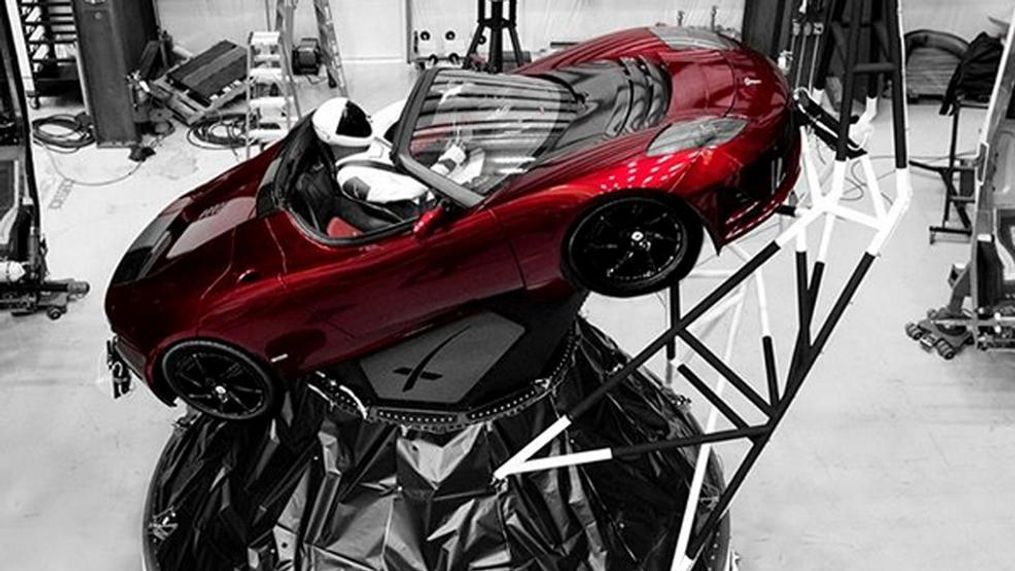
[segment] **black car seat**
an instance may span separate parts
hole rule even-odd
[[[386,228],[402,220],[399,216],[383,208],[379,208],[367,202],[356,200],[335,187],[336,172],[332,154],[325,144],[318,147],[322,160],[313,160],[296,178],[291,207],[293,211],[307,222],[317,231],[326,235],[333,220],[337,218],[354,230],[353,234],[361,232],[369,232]]]

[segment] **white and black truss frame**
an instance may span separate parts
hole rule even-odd
[[[884,59],[893,65],[858,62],[860,26],[845,26],[846,68],[855,72],[844,74],[844,93],[853,93],[855,75],[883,73],[892,81],[895,164],[895,195],[889,199],[883,192],[867,151],[849,143],[849,122],[830,121],[802,112],[800,127],[804,141],[822,139],[834,147],[836,157],[827,191],[822,185],[813,150],[805,144],[802,152],[803,174],[799,202],[790,208],[795,219],[772,241],[752,255],[736,244],[727,247],[743,261],[739,268],[725,273],[698,269],[692,276],[724,280],[685,313],[680,313],[677,292],[671,295],[671,326],[607,378],[601,387],[567,411],[494,472],[498,482],[517,474],[570,467],[686,447],[698,448],[698,459],[673,561],[673,570],[690,570],[729,509],[731,502],[794,401],[851,301],[909,206],[912,192],[907,152],[907,124],[900,15],[896,1],[887,0],[881,5],[883,25],[894,32],[885,36]],[[712,405],[702,435],[684,438],[539,457],[535,455],[566,431],[575,420],[664,348],[675,371]],[[791,351],[788,369],[780,375],[775,342],[771,329],[763,269],[782,251],[795,250],[796,336],[778,345]],[[830,250],[837,248],[835,226],[839,223],[860,226],[872,234],[849,276],[828,301],[830,309],[819,320],[817,311]],[[713,445],[733,441],[747,442],[751,445],[703,523],[695,521],[707,464]],[[735,340],[742,334],[740,324],[748,289],[753,284],[759,317],[763,364],[753,383],[733,370],[730,363]],[[710,327],[729,315],[724,355],[716,355],[690,327]],[[859,163],[865,188],[864,202],[844,202],[847,175],[855,163]],[[676,358],[675,343],[690,357],[697,357],[719,376],[714,387],[704,382],[701,372],[691,368],[688,358]],[[832,0],[833,10],[850,10],[852,21],[861,21],[861,12],[879,0]],[[763,421],[751,423],[733,405],[747,401]],[[821,233],[815,248],[808,244],[808,229]],[[811,137],[821,129],[834,131],[837,137]],[[716,430],[720,417],[733,428]],[[731,397],[723,396],[728,384],[737,393]],[[808,103],[801,96],[797,104],[804,109]]]

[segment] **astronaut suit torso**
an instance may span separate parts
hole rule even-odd
[[[380,205],[403,202],[423,203],[432,198],[430,188],[410,176],[397,172],[391,160],[391,143],[377,137],[367,150],[339,159],[336,163],[336,176],[340,189],[357,199]],[[483,165],[483,155],[481,151],[470,153],[459,143],[451,143],[430,168],[437,173],[463,185],[479,176]],[[398,119],[406,101],[400,101],[376,113],[373,118],[375,133],[386,133]]]

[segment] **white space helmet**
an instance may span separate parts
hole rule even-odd
[[[327,101],[316,110],[312,119],[316,134],[321,141],[333,146],[344,147],[366,147],[371,144],[373,132],[369,118],[362,108],[342,96]]]

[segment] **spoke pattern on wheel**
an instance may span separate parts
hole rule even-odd
[[[246,417],[264,405],[267,395],[264,383],[257,371],[232,356],[215,351],[196,350],[173,360],[170,364],[169,372],[177,386],[179,394],[198,409],[228,417]]]
[[[618,271],[627,263],[632,259],[633,259],[635,254],[634,251],[627,251],[624,255],[617,263],[610,267],[607,271],[607,276],[613,276]]]
[[[657,272],[659,268],[656,264],[654,259],[649,251],[643,250],[642,252],[647,261],[647,263],[652,273]]]
[[[586,274],[620,282],[633,282],[651,279],[670,269],[680,258],[685,245],[685,236],[682,222],[672,212],[658,209],[665,207],[650,199],[632,199],[605,208],[592,216],[578,232],[576,239],[581,241],[580,249],[584,254],[581,269]]]

